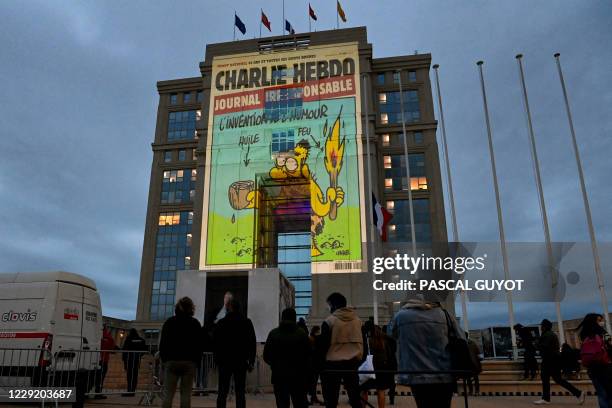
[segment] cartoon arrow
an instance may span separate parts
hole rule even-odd
[[[247,145],[247,151],[244,160],[243,160],[245,167],[249,167],[248,166],[250,162],[250,158],[249,160],[248,157],[250,149],[250,145]]]
[[[311,134],[310,136],[314,143],[316,147],[316,148],[320,149],[321,147],[320,142],[314,139],[314,138]]]

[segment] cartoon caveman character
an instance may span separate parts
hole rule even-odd
[[[337,184],[338,176],[343,165],[344,139],[340,140],[340,114],[329,130],[326,122],[323,131],[326,135],[325,152],[325,167],[330,179],[330,185],[324,193],[311,172],[307,162],[310,148],[308,141],[304,140],[298,142],[292,152],[277,156],[274,167],[270,169],[269,174],[272,179],[281,181],[301,178],[309,181],[310,199],[312,212],[311,217],[311,256],[315,257],[322,254],[316,243],[316,236],[322,232],[325,216],[331,220],[336,219],[337,209],[344,201],[344,190]],[[243,208],[255,208],[258,192],[252,189],[246,196],[247,205]]]

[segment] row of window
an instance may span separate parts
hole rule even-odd
[[[408,175],[406,169],[406,164],[405,155],[400,154],[388,155],[383,156],[385,184],[385,191],[408,191]],[[427,190],[428,188],[425,166],[425,155],[422,153],[417,153],[413,154],[409,154],[410,188],[412,191],[419,190]]]
[[[201,110],[189,110],[185,111],[169,112],[168,124],[167,139],[169,141],[177,140],[194,139],[198,137],[196,129],[196,122],[201,119]]]
[[[161,199],[161,204],[175,204],[180,203],[193,202],[195,195],[195,188],[197,177],[197,169],[181,169],[179,170],[169,170],[163,172]]]
[[[382,134],[381,137],[383,147],[404,147],[404,137],[402,132],[397,134]],[[424,136],[422,132],[412,132],[407,134],[409,144],[419,145],[424,143]]]
[[[381,124],[401,124],[403,118],[405,123],[412,123],[420,121],[421,117],[420,111],[418,90],[406,90],[402,92],[402,100],[400,100],[400,91],[386,92],[381,92],[378,94],[379,106],[379,119]]]
[[[175,299],[176,271],[180,270],[191,269],[191,256],[193,211],[183,211],[179,212],[169,212],[159,213],[158,228],[156,240],[154,271],[150,313],[151,320],[164,320],[173,315]],[[178,170],[174,176],[178,180]]]
[[[195,92],[185,92],[180,94],[181,95],[180,99],[182,103],[186,104],[189,103],[193,103],[194,101],[199,102],[203,102],[203,91],[197,91]],[[171,93],[169,96],[169,102],[171,105],[175,105],[179,103],[179,94],[177,93]]]
[[[400,84],[400,74],[402,83],[411,82],[416,82],[417,78],[416,71],[412,70],[407,71],[402,71],[398,72],[396,71],[392,72],[390,77],[387,72],[379,73],[377,75],[377,85],[383,85],[387,84],[388,80],[391,79],[394,84]]]
[[[169,163],[177,161],[184,161],[191,160],[196,161],[197,157],[196,149],[182,149],[180,150],[168,150],[164,151],[164,163]]]
[[[389,242],[402,243],[411,242],[411,227],[409,205],[409,200],[403,199],[399,200],[387,201],[386,205],[387,209],[393,216],[387,227],[387,237]],[[413,199],[413,206],[415,233],[416,242],[432,242],[432,237],[429,204],[429,199]]]

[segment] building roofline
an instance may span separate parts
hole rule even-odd
[[[188,78],[181,78],[169,80],[158,81],[157,86],[158,92],[161,93],[171,91],[179,91],[192,90],[197,87],[197,88],[201,88],[202,84],[202,77],[190,77]]]

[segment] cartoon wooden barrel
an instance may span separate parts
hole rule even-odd
[[[249,203],[247,199],[247,195],[254,190],[254,181],[250,180],[246,180],[244,181],[237,181],[231,184],[228,190],[228,196],[231,207],[236,210],[241,210],[247,207]]]

